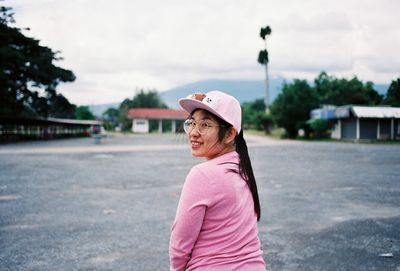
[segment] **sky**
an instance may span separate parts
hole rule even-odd
[[[132,98],[139,89],[163,91],[186,84],[210,79],[247,80],[265,80],[265,68],[257,62],[258,52],[266,47],[259,35],[261,27],[270,26],[273,33],[266,39],[270,59],[268,67],[270,77],[281,76],[290,79],[296,78],[312,80],[323,70],[336,77],[349,78],[355,76],[364,81],[372,81],[377,84],[388,84],[400,76],[400,59],[399,55],[400,41],[400,1],[396,0],[274,0],[115,0],[111,1],[101,0],[4,0],[2,5],[14,7],[16,27],[30,27],[29,31],[23,29],[23,34],[40,40],[42,45],[59,52],[64,59],[54,64],[73,71],[77,78],[73,83],[61,83],[57,90],[76,105],[89,105],[118,102],[126,98]]]

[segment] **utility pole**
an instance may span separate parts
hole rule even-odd
[[[265,101],[264,101],[266,109],[266,113],[269,114],[270,101],[269,92],[269,83],[268,68],[268,64],[269,60],[267,48],[267,36],[271,34],[272,30],[269,26],[264,27],[266,28],[261,28],[260,35],[260,36],[265,42],[265,50],[262,50],[259,52],[258,61],[260,64],[265,65],[266,81],[266,86]]]

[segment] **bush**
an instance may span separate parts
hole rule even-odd
[[[330,124],[328,120],[322,119],[316,119],[309,122],[308,121],[309,126],[310,126],[313,137],[318,138],[325,138],[329,137]]]
[[[273,125],[273,121],[272,116],[264,112],[257,112],[255,121],[257,130],[263,130],[266,134],[270,134]]]

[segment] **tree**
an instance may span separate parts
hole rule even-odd
[[[89,107],[90,106],[78,106],[75,111],[75,115],[76,119],[81,120],[94,120],[95,118],[94,114],[91,111]]]
[[[259,63],[265,66],[266,78],[266,87],[265,104],[265,108],[267,113],[268,113],[270,104],[269,97],[269,83],[268,68],[268,64],[269,60],[267,46],[267,36],[271,34],[272,30],[269,26],[260,29],[260,36],[265,42],[265,49],[260,51],[259,54],[258,59],[258,63]]]
[[[62,60],[59,56],[59,51],[54,52],[50,48],[39,45],[39,40],[27,37],[21,33],[21,29],[10,26],[15,22],[13,18],[12,8],[0,6],[0,92],[1,98],[0,115],[27,116],[38,116],[69,117],[74,114],[75,106],[69,103],[67,99],[60,94],[56,94],[56,88],[59,83],[64,82],[71,82],[75,80],[75,76],[72,71],[64,69],[54,65],[52,62]]]
[[[113,130],[118,126],[118,122],[119,110],[115,108],[108,108],[103,114],[103,120],[106,130]]]
[[[46,116],[58,118],[65,118],[74,119],[75,117],[76,105],[70,103],[67,98],[66,98],[61,94],[57,94],[55,90],[49,89],[46,91],[47,109],[48,109],[47,114],[42,115],[42,116]]]
[[[323,119],[313,119],[308,122],[308,126],[309,125],[311,130],[313,133],[313,137],[318,138],[325,138],[329,137],[329,133],[328,132],[331,127],[329,120]]]
[[[125,131],[130,129],[132,124],[131,121],[127,117],[128,112],[130,108],[167,108],[167,107],[160,97],[157,91],[153,90],[146,91],[142,89],[131,99],[126,99],[120,104],[119,109],[119,116],[118,121],[122,125],[121,129]]]
[[[153,90],[146,91],[142,89],[141,89],[138,94],[136,94],[134,98],[131,100],[127,99],[123,101],[123,104],[127,104],[129,108],[141,108],[139,107],[148,108],[167,108],[167,107],[161,99],[157,91]]]
[[[327,104],[340,106],[341,105],[355,104],[356,105],[376,105],[380,104],[382,100],[382,96],[378,92],[373,89],[373,82],[368,82],[365,84],[356,77],[354,77],[350,80],[344,79],[338,79],[332,76],[330,76],[325,72],[321,72],[318,77],[314,80],[315,86],[316,91],[320,99],[320,104]]]
[[[400,107],[400,78],[396,78],[398,79],[392,81],[390,86],[389,87],[385,98],[383,102],[384,104],[389,105],[396,107]]]
[[[284,83],[282,91],[271,106],[271,114],[277,124],[285,129],[286,133],[289,138],[296,138],[299,129],[304,126],[305,122],[309,119],[310,110],[317,108],[319,104],[319,99],[315,89],[311,87],[306,80],[301,80],[295,79],[293,83],[291,84]]]
[[[264,27],[266,28],[261,28],[260,33],[260,37],[264,40],[265,40],[267,36],[271,34],[272,31],[270,27],[268,26]]]
[[[257,114],[260,112],[265,112],[265,107],[264,100],[262,99],[256,99],[255,101],[249,102],[245,102],[241,105],[242,107],[242,122],[245,129],[257,129],[256,124]]]

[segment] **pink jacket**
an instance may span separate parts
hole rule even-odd
[[[258,235],[257,220],[251,193],[246,183],[238,173],[233,172],[238,170],[239,157],[236,152],[230,152],[193,167],[187,177],[183,187],[172,230],[169,249],[171,270],[239,270],[252,271],[265,270],[265,264],[263,260]]]

